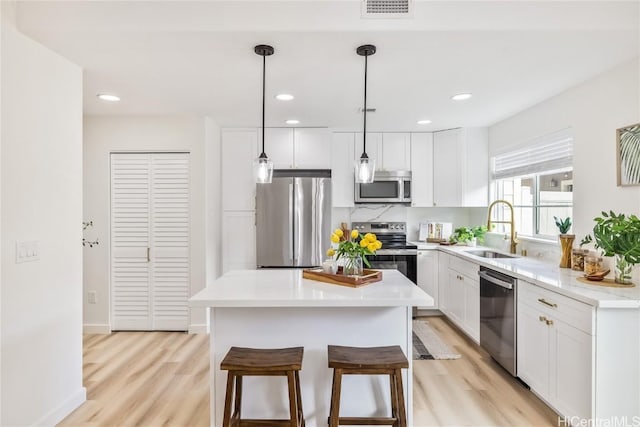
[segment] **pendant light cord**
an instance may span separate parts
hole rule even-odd
[[[363,113],[364,117],[363,134],[363,158],[366,154],[366,129],[367,107],[367,63],[368,55],[365,54],[365,63],[364,86],[364,108]]]
[[[262,91],[262,152],[260,157],[266,157],[265,150],[265,93],[265,86],[266,64],[266,55],[262,55],[263,57],[263,68]]]

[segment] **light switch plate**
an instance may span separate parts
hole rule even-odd
[[[38,261],[39,259],[39,241],[16,241],[16,263],[20,263]]]

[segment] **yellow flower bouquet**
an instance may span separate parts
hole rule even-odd
[[[332,257],[336,255],[336,260],[343,258],[344,261],[343,274],[348,275],[362,275],[362,262],[367,266],[371,267],[369,262],[366,257],[368,255],[374,255],[376,251],[382,247],[382,244],[373,233],[368,233],[363,236],[356,230],[352,230],[349,236],[345,236],[341,229],[336,229],[331,235],[330,240],[335,244],[337,244],[337,248],[332,247],[328,249],[327,256]]]

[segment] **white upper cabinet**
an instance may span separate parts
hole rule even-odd
[[[274,162],[274,169],[290,169],[294,167],[294,138],[293,129],[289,128],[265,128],[265,152],[269,158]],[[260,145],[262,143],[262,138],[261,129],[258,129]]]
[[[255,206],[255,197],[256,185],[253,174],[253,161],[259,155],[258,144],[258,131],[254,129],[224,129],[222,133],[221,143],[222,157],[222,200],[223,210],[253,210]]]
[[[388,170],[411,170],[411,140],[410,133],[384,133],[382,139],[382,167],[379,169]]]
[[[367,145],[366,150],[368,157],[375,160],[376,164],[376,170],[386,170],[390,171],[397,170],[410,170],[411,166],[411,150],[410,133],[371,133],[367,132]],[[359,159],[363,151],[363,144],[362,131],[356,134],[356,142],[355,159]]]
[[[411,158],[412,184],[412,199],[411,206],[416,207],[433,207],[433,190],[434,186],[433,177],[433,133],[411,133]]]
[[[460,128],[434,133],[433,147],[434,206],[443,207],[465,207],[488,206],[489,163],[488,158],[488,133],[486,128]]]
[[[294,167],[302,169],[329,169],[332,167],[330,146],[331,142],[331,134],[327,128],[294,128]]]
[[[331,159],[332,181],[332,207],[354,207],[354,189],[355,185],[354,168],[354,158],[355,136],[353,132],[345,133],[333,133],[331,143]]]
[[[274,161],[274,169],[331,169],[330,146],[330,131],[326,128],[267,128],[265,132],[266,143],[265,144],[265,151],[268,157]]]
[[[382,145],[382,133],[373,133],[367,132],[367,138],[366,153],[370,159],[374,159],[376,164],[375,166],[377,170],[381,169],[382,163],[382,156],[383,152]],[[355,144],[354,161],[360,158],[363,152],[363,136],[362,132],[355,132]]]

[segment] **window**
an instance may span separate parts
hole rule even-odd
[[[492,200],[503,199],[514,205],[514,217],[517,234],[553,240],[558,233],[553,216],[565,218],[572,215],[573,195],[573,177],[572,154],[573,141],[569,129],[531,141],[527,146],[494,157]],[[498,205],[494,211],[494,219],[501,221],[509,220],[509,208],[504,205]],[[508,224],[496,224],[495,232],[508,232]]]

